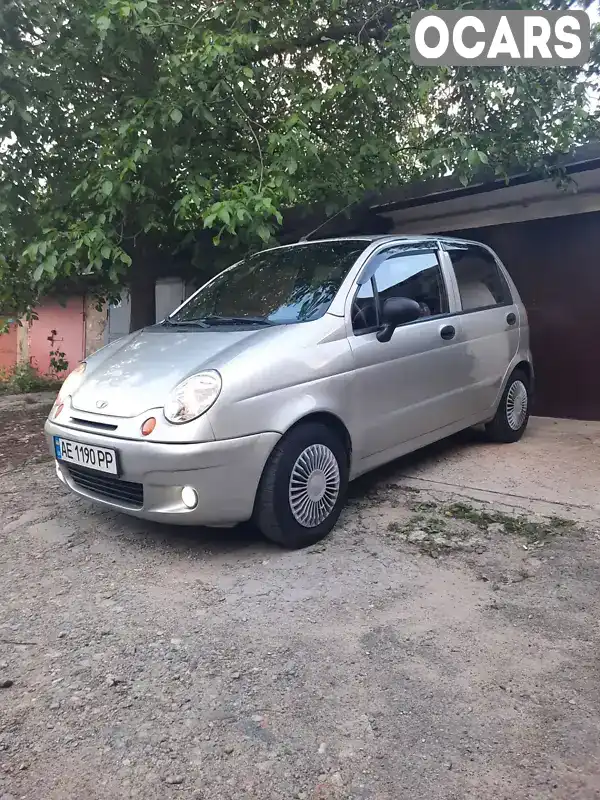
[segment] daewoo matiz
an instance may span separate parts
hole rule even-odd
[[[290,548],[310,544],[327,535],[339,517],[349,480],[383,463],[475,424],[483,423],[492,441],[515,442],[527,426],[533,378],[526,313],[508,272],[490,249],[478,243],[441,237],[359,237],[312,241],[266,250],[237,263],[212,279],[162,322],[115,341],[87,359],[65,380],[45,427],[59,479],[73,491],[107,507],[147,519],[187,525],[229,526],[252,518],[266,537]]]

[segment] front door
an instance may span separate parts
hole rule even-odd
[[[464,417],[461,375],[465,372],[455,360],[466,357],[464,349],[454,347],[460,336],[460,318],[450,315],[457,310],[453,295],[449,298],[446,279],[440,265],[438,245],[433,241],[390,246],[375,254],[367,267],[352,303],[352,331],[349,338],[356,366],[353,388],[354,430],[358,431],[352,446],[358,460],[369,457],[454,423]],[[421,304],[422,314],[419,320],[397,327],[390,341],[382,343],[375,338],[383,304],[388,297],[409,297]]]

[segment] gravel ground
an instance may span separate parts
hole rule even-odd
[[[8,451],[5,442],[0,475],[0,548],[0,800],[86,800],[198,798],[220,799],[487,800],[600,798],[600,707],[597,622],[600,612],[598,533],[550,520],[534,526],[409,490],[399,482],[397,465],[358,482],[339,525],[327,542],[301,552],[284,552],[264,542],[249,527],[232,531],[198,531],[160,527],[99,510],[66,493],[56,481],[51,461],[40,461],[40,435],[22,443],[25,417],[36,425],[49,406],[36,402],[3,407],[2,438],[21,426]]]

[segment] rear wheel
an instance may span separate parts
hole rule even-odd
[[[530,383],[528,375],[521,369],[516,369],[510,377],[504,391],[494,419],[486,425],[486,434],[491,441],[503,443],[510,443],[518,441],[523,435],[527,426],[530,412]]]
[[[285,547],[298,548],[311,545],[325,537],[336,523],[344,503],[348,481],[349,468],[347,451],[339,436],[324,424],[307,422],[298,425],[286,434],[275,448],[268,461],[263,473],[255,502],[254,521],[267,538]]]

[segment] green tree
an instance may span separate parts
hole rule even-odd
[[[211,259],[212,243],[257,248],[273,239],[286,209],[299,204],[324,203],[338,208],[375,189],[427,175],[457,172],[464,180],[484,164],[501,176],[515,163],[538,166],[547,153],[567,151],[574,143],[590,138],[597,122],[587,111],[586,92],[597,74],[594,64],[585,76],[577,69],[515,69],[419,68],[410,62],[408,31],[410,12],[434,4],[410,0],[394,3],[357,0],[5,0],[0,11],[0,302],[24,310],[54,282],[80,274],[93,275],[104,292],[129,284],[132,294],[132,328],[154,321],[154,279],[175,250],[199,240]],[[521,0],[522,8],[555,8],[570,5],[552,0]],[[458,8],[460,2],[442,0],[437,7]],[[515,7],[513,0],[479,5]]]

